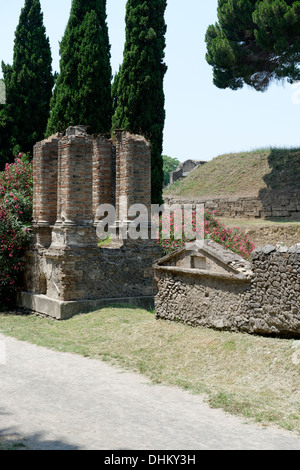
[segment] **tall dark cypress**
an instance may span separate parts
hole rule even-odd
[[[0,103],[0,172],[4,170],[5,164],[11,162],[13,159],[13,153],[10,147],[11,123],[7,116],[6,112],[6,108],[4,104]]]
[[[163,144],[163,133],[165,121],[165,100],[163,84],[167,68],[164,62],[166,41],[165,42],[166,26],[164,17],[167,4],[167,0],[128,0],[126,14],[126,41],[122,66],[118,74],[114,92],[114,98],[116,109],[113,118],[113,127],[127,130],[133,133],[138,133],[143,135],[151,141],[152,147],[152,203],[162,203],[163,173],[163,160],[162,156]]]
[[[6,103],[5,108],[2,112],[3,120],[9,121],[9,149],[15,153],[19,151],[32,152],[34,144],[44,137],[49,115],[49,105],[54,81],[52,73],[52,60],[49,40],[46,34],[41,7],[39,0],[25,0],[25,4],[21,12],[19,23],[16,30],[14,46],[13,65],[5,65],[2,61],[2,67],[6,89]]]
[[[106,0],[73,0],[70,16],[60,47],[60,73],[57,80],[50,108],[50,116],[47,128],[47,136],[60,131],[64,131],[69,125],[84,125],[89,126],[89,132],[109,134],[111,130],[112,109],[111,84],[110,48],[106,18]]]

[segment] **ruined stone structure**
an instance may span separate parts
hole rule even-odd
[[[148,208],[150,218],[151,194],[151,146],[143,137],[129,134],[123,131],[116,131],[114,139],[88,135],[83,126],[68,128],[66,135],[58,134],[35,145],[33,162],[34,184],[33,218],[34,244],[26,256],[25,287],[18,300],[20,306],[61,319],[68,318],[74,314],[91,310],[105,304],[124,303],[148,305],[152,303],[155,292],[152,267],[154,260],[160,257],[160,250],[155,241],[145,240],[117,239],[109,246],[98,247],[96,228],[103,214],[98,211],[99,205],[110,204],[116,208],[115,226],[117,233],[126,231],[128,224],[126,208],[136,203],[142,204]]]
[[[194,160],[190,159],[180,164],[178,168],[174,171],[170,173],[170,183],[172,184],[181,179],[187,177],[189,173],[197,168],[201,165],[203,165],[207,163],[206,161]]]
[[[158,261],[155,265],[155,276],[158,287],[158,293],[155,300],[155,309],[157,318],[183,322],[193,326],[211,327],[216,329],[259,334],[300,337],[300,244],[289,249],[285,247],[278,248],[268,245],[255,251],[250,262],[231,252],[226,250],[211,240],[206,240],[188,246]]]

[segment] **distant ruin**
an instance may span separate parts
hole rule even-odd
[[[178,168],[174,171],[170,173],[170,184],[172,184],[181,179],[187,177],[190,173],[190,172],[194,170],[200,166],[205,164],[207,163],[206,161],[194,160],[190,159],[180,164]]]

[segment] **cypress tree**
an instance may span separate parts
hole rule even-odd
[[[0,81],[0,171],[4,170],[5,163],[8,163],[10,161],[10,157],[12,157],[11,153],[9,149],[10,131],[9,121],[7,117],[5,107],[6,99],[5,84],[3,78]]]
[[[110,49],[106,19],[106,0],[73,0],[70,16],[60,47],[60,73],[58,77],[50,107],[50,117],[48,122],[47,131],[48,136],[59,131],[63,131],[71,125],[84,125],[89,126],[89,132],[109,134],[111,130],[112,107],[111,88],[111,78]]]
[[[113,79],[111,91],[112,99],[113,116],[113,118],[115,114],[117,109],[118,99],[118,92],[119,80],[121,68],[121,66],[119,66],[119,68],[118,72],[116,72]]]
[[[152,143],[152,203],[162,203],[162,191],[164,178],[162,153],[163,147],[163,133],[165,118],[163,81],[167,68],[164,62],[164,58],[166,26],[164,16],[167,4],[167,0],[128,0],[126,10],[126,41],[124,50],[123,63],[116,79],[114,94],[114,103],[116,110],[113,119],[113,127],[127,130],[133,133],[144,135]]]
[[[2,112],[2,122],[6,123],[6,132],[9,132],[9,145],[11,153],[16,153],[20,151],[31,153],[36,142],[44,138],[49,112],[49,105],[54,81],[52,73],[52,61],[50,45],[43,22],[43,15],[39,0],[25,0],[25,4],[21,12],[19,23],[16,30],[14,46],[13,65],[5,65],[2,61],[2,67],[6,89],[6,104]]]

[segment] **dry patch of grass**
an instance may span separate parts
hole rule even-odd
[[[5,315],[0,313],[0,332],[19,339],[57,350],[100,359],[132,371],[144,374],[154,382],[178,386],[195,393],[204,394],[212,407],[220,407],[231,413],[250,418],[262,423],[274,423],[286,429],[300,433],[300,341],[261,337],[229,332],[222,332],[154,319],[154,314],[140,309],[120,308],[104,308],[97,312],[77,316],[65,322],[59,322],[35,316]]]

